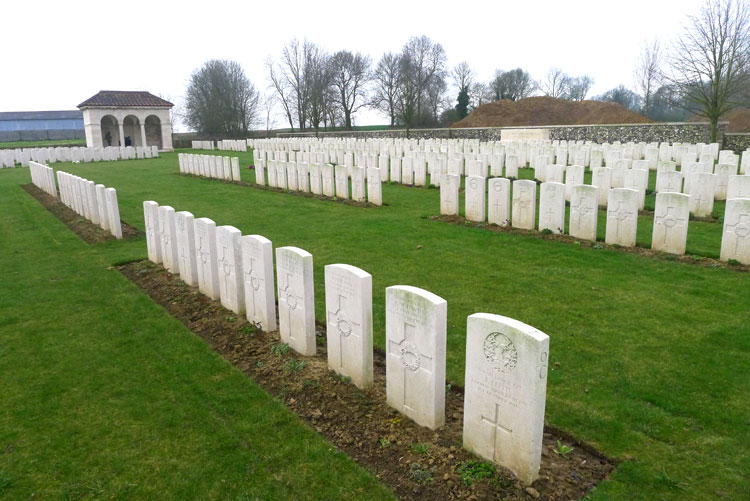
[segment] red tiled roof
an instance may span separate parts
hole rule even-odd
[[[78,108],[91,107],[169,107],[173,107],[173,103],[160,98],[146,91],[100,91],[95,95],[78,105]]]

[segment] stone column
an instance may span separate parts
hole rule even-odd
[[[142,142],[141,146],[145,147],[147,144],[146,140],[145,123],[141,121],[140,126],[141,136]]]
[[[122,122],[118,122],[119,136],[119,146],[125,146],[125,142],[124,127]]]

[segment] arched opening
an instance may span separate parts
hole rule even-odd
[[[118,123],[115,117],[111,115],[105,115],[101,120],[100,125],[101,129],[102,145],[103,147],[112,146],[121,146]]]
[[[147,144],[149,146],[155,145],[160,150],[164,149],[163,148],[161,126],[160,118],[154,115],[149,115],[145,120],[145,125]]]
[[[124,146],[143,146],[139,119],[133,115],[128,115],[123,119],[124,139]]]

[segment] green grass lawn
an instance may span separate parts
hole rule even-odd
[[[372,272],[375,346],[384,346],[384,289],[397,283],[422,287],[448,300],[448,380],[463,384],[466,315],[481,311],[510,316],[541,329],[551,337],[546,421],[624,462],[590,497],[594,499],[673,499],[744,498],[750,463],[750,391],[750,276],[727,269],[708,268],[603,249],[597,250],[520,235],[465,227],[429,220],[439,209],[439,191],[385,184],[382,191],[387,207],[365,208],[178,175],[176,154],[164,154],[159,159],[53,166],[118,189],[121,219],[143,229],[142,201],[149,199],[272,239],[274,246],[295,245],[314,254],[317,319],[324,320],[323,265],[341,262]],[[0,220],[2,224],[2,284],[0,300],[1,335],[0,378],[12,404],[0,406],[0,450],[19,443],[0,456],[1,474],[18,480],[6,492],[60,491],[65,486],[105,482],[108,494],[131,481],[147,492],[194,493],[204,482],[223,498],[231,491],[219,480],[231,476],[228,483],[250,476],[261,485],[249,484],[254,496],[274,487],[248,474],[278,467],[284,477],[304,461],[307,475],[287,487],[287,495],[335,465],[345,482],[309,484],[318,498],[336,497],[335,487],[364,485],[372,481],[300,426],[272,401],[107,266],[119,261],[146,257],[145,238],[90,247],[81,242],[16,185],[30,181],[27,168],[0,171]],[[282,461],[245,457],[241,448],[222,435],[227,425],[251,447],[269,430],[256,422],[260,413],[291,423],[273,437],[303,437],[311,444],[281,451]],[[687,253],[719,256],[721,224],[691,221]],[[243,180],[253,181],[252,153],[225,153],[241,158]],[[639,217],[638,243],[648,247],[651,238],[650,217]],[[206,454],[201,445],[223,451]],[[207,374],[226,374],[218,381]],[[142,471],[155,485],[140,479]],[[601,211],[599,232],[605,232]]]
[[[0,149],[30,148],[41,147],[73,146],[86,146],[86,139],[72,139],[70,140],[54,140],[32,141],[4,142],[0,142]]]

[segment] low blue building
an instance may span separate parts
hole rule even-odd
[[[85,139],[83,113],[79,110],[72,111],[41,111],[19,112],[0,112],[0,142],[19,141],[64,140]]]

